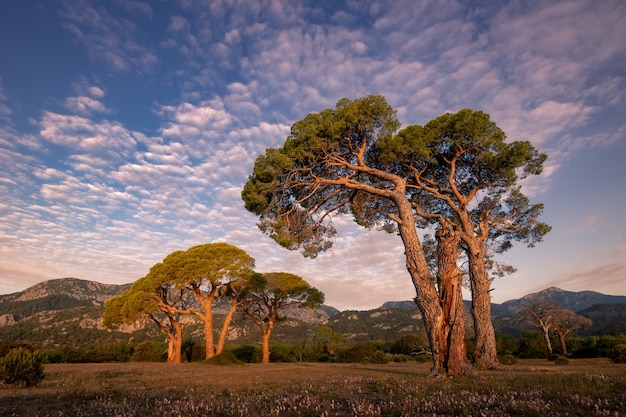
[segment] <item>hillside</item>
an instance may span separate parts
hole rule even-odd
[[[21,292],[0,296],[0,340],[28,343],[48,348],[60,347],[70,343],[76,346],[96,343],[132,340],[136,342],[147,339],[161,340],[163,337],[151,322],[141,322],[131,326],[123,326],[117,331],[107,330],[102,323],[103,304],[106,300],[127,290],[131,284],[119,285],[105,284],[73,278],[66,278],[43,282]],[[413,301],[386,302],[377,309],[365,311],[339,311],[327,305],[315,310],[294,308],[288,312],[287,319],[279,323],[272,336],[272,340],[292,343],[303,342],[314,335],[316,327],[325,326],[343,335],[345,341],[394,340],[407,333],[420,333],[422,329],[421,315]],[[565,291],[555,288],[550,288],[538,293],[529,295],[520,299],[492,305],[496,332],[518,336],[528,329],[525,325],[510,320],[511,315],[533,299],[546,298],[559,304],[562,308],[571,309],[591,319],[594,323],[592,327],[582,331],[581,335],[625,333],[626,329],[626,297],[606,295],[590,291],[576,292]],[[258,342],[259,330],[242,316],[237,316],[230,332],[228,342],[236,344]],[[189,316],[185,321],[185,334],[197,340],[202,341],[202,328],[195,318]],[[226,305],[216,304],[214,308],[216,328],[220,325],[226,311]],[[469,311],[471,303],[466,301],[466,328],[471,338],[472,320]]]

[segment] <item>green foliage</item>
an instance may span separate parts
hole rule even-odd
[[[499,355],[498,357],[500,364],[505,365],[513,365],[517,363],[517,358],[514,356],[510,354],[507,354],[503,355]]]
[[[308,361],[313,361],[326,362],[334,360],[336,352],[343,346],[343,337],[340,333],[334,332],[330,327],[319,327],[316,331],[312,339],[307,340],[304,346],[303,353],[304,359]]]
[[[377,351],[376,346],[373,342],[367,341],[369,342],[364,342],[358,343],[353,346],[347,348],[341,349],[338,353],[336,358],[336,362],[349,363],[366,363],[371,361]]]
[[[237,359],[243,362],[248,363],[261,363],[261,350],[259,346],[253,345],[242,345],[231,350]]]
[[[613,348],[610,353],[609,357],[616,363],[626,363],[626,344],[618,344],[613,347]]]
[[[214,365],[223,366],[242,365],[242,363],[236,356],[232,351],[223,351],[223,352],[210,358],[205,361],[207,364]]]
[[[497,351],[499,355],[512,355],[515,353],[520,351],[520,340],[512,336],[505,333],[497,333],[496,336],[496,343]]]
[[[273,362],[294,362],[298,360],[302,355],[302,346],[299,344],[291,344],[275,342],[271,342],[270,345],[270,360]]]
[[[544,338],[542,333],[533,331],[529,331],[524,333],[522,338],[520,341],[520,345],[518,355],[521,358],[547,358],[546,345]]]
[[[254,259],[241,249],[226,243],[211,243],[191,247],[185,251],[177,251],[167,256],[163,262],[165,267],[160,272],[166,274],[167,280],[172,280],[179,286],[208,284],[214,286],[223,284],[247,277],[251,274],[254,266]]]
[[[164,362],[166,358],[167,348],[167,344],[160,342],[155,342],[150,340],[146,340],[141,342],[135,347],[134,352],[130,360],[136,362]]]
[[[405,334],[391,344],[390,351],[392,354],[396,354],[411,355],[414,349],[428,345],[423,334],[418,335],[414,334]]]
[[[553,360],[555,364],[560,365],[564,365],[569,364],[569,359],[566,357],[559,355],[558,354],[554,360]]]
[[[13,314],[17,320],[24,317],[28,317],[40,311],[55,310],[62,310],[71,308],[88,306],[92,305],[92,300],[79,300],[64,294],[52,294],[47,296],[30,300],[22,301],[14,301],[6,303],[0,303],[0,316],[6,314]]]
[[[4,357],[0,358],[0,381],[7,384],[13,384],[26,387],[39,384],[44,377],[43,364],[46,358],[45,354],[37,351],[33,352],[24,348],[17,348],[8,352]]]
[[[371,357],[370,360],[371,363],[380,364],[384,364],[389,363],[393,356],[385,353],[385,352],[378,350],[376,350]]]

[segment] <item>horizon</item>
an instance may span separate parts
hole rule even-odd
[[[573,291],[555,287],[549,287],[542,290],[524,295],[519,297],[506,300],[500,303],[492,302],[492,305],[501,305],[508,302],[520,300],[528,296],[539,294],[551,290],[556,290],[561,292],[580,293],[586,292],[613,297],[626,297],[626,294],[608,294],[601,292],[590,290],[585,290]],[[93,282],[98,284],[122,286],[125,285],[131,285],[133,282],[123,283],[108,283],[91,280],[75,277],[64,277],[62,278],[55,278],[39,282],[25,289],[11,293],[5,294],[0,294],[0,297],[24,292],[38,285],[47,283],[51,281],[59,281],[71,279],[87,282]],[[404,303],[406,302],[414,304],[414,303],[411,299],[401,300],[387,300],[383,302],[377,307],[365,309],[353,309],[355,308],[341,309],[337,308],[325,302],[321,306],[333,308],[341,312],[350,311],[368,311],[382,308],[383,305],[389,303]],[[471,298],[464,298],[463,301],[467,302],[471,302]],[[416,304],[414,308],[419,308]]]

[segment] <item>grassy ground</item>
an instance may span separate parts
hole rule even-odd
[[[45,365],[45,380],[38,387],[23,389],[0,387],[0,416],[300,416],[389,416],[452,415],[497,416],[626,416],[626,365],[618,365],[606,360],[575,360],[566,365],[558,365],[545,361],[521,361],[500,371],[477,371],[473,377],[451,378],[427,378],[429,365],[412,362],[381,365],[365,364],[319,364],[315,363],[221,366],[198,364],[169,365],[161,363],[61,364]]]

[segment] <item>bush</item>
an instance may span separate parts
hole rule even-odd
[[[389,362],[390,360],[390,356],[389,356],[385,353],[383,351],[377,350],[372,356],[371,358],[371,362],[375,364],[385,364]]]
[[[43,366],[45,359],[45,355],[41,352],[35,352],[22,348],[18,348],[10,351],[4,357],[0,359],[0,381],[9,384],[13,384],[27,387],[39,384],[44,377]]]
[[[232,352],[238,360],[247,363],[260,363],[262,354],[261,348],[254,345],[243,345],[233,349]]]
[[[135,347],[134,352],[130,360],[137,362],[162,362],[167,358],[163,356],[167,351],[167,345],[163,343],[160,343],[149,340],[146,340],[141,342]]]
[[[361,342],[351,347],[341,350],[338,354],[336,360],[337,362],[348,363],[363,363],[370,362],[373,356],[377,350],[375,344],[372,342]]]
[[[554,360],[554,363],[558,365],[564,365],[569,364],[569,359],[563,356],[558,355]]]
[[[238,365],[243,364],[237,358],[233,352],[229,351],[223,351],[223,352],[210,358],[206,362],[207,364],[223,366]]]
[[[513,365],[517,363],[517,359],[515,356],[508,354],[504,355],[499,356],[499,360],[500,364],[505,365]]]
[[[298,345],[291,345],[286,343],[272,342],[270,345],[270,360],[273,362],[294,362],[297,360],[298,352]]]
[[[626,363],[626,344],[618,344],[611,350],[610,357],[615,363]]]

